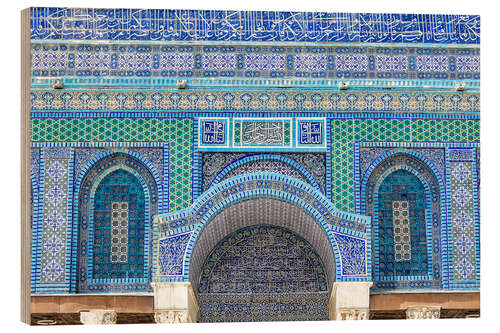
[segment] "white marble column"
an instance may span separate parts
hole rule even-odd
[[[406,318],[409,319],[439,319],[440,317],[440,309],[442,309],[438,306],[411,306],[407,308],[406,313]]]
[[[189,282],[157,282],[152,284],[154,291],[154,305],[155,319],[156,323],[191,323],[197,321],[199,308],[197,302],[194,292]]]
[[[330,320],[365,320],[369,319],[370,288],[373,282],[335,282],[332,291],[329,303]]]
[[[115,310],[94,309],[96,310],[84,310],[80,311],[80,320],[82,324],[87,325],[101,325],[116,324],[117,316]]]

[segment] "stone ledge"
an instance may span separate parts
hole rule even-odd
[[[370,311],[389,311],[406,310],[408,307],[425,305],[428,306],[439,306],[443,309],[475,310],[480,308],[480,292],[467,293],[461,292],[456,293],[444,292],[437,292],[435,293],[404,293],[382,294],[370,295]]]
[[[31,296],[31,314],[56,313],[78,313],[83,310],[102,309],[114,310],[120,313],[153,313],[153,296],[133,296],[129,295],[125,296],[111,295],[69,295],[65,296]]]

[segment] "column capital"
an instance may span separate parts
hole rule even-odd
[[[406,318],[409,319],[439,319],[440,317],[440,311],[441,307],[439,306],[411,306],[407,308],[406,313]]]
[[[84,310],[80,311],[80,320],[82,324],[87,325],[103,325],[116,324],[117,319],[117,315],[115,310],[96,309],[90,310]]]

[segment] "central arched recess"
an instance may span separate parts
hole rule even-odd
[[[335,260],[331,244],[325,232],[306,211],[290,203],[276,199],[266,198],[258,198],[239,202],[225,209],[209,222],[201,233],[194,247],[190,267],[190,280],[195,291],[200,309],[200,322],[259,321],[320,320],[328,320],[328,304],[330,288],[335,278]]]

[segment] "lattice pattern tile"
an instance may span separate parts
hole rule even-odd
[[[32,119],[31,126],[32,141],[167,141],[170,145],[170,209],[174,211],[188,207],[191,203],[192,143],[192,119],[159,119],[141,118],[137,119],[127,118],[63,119],[46,118],[48,119]]]

